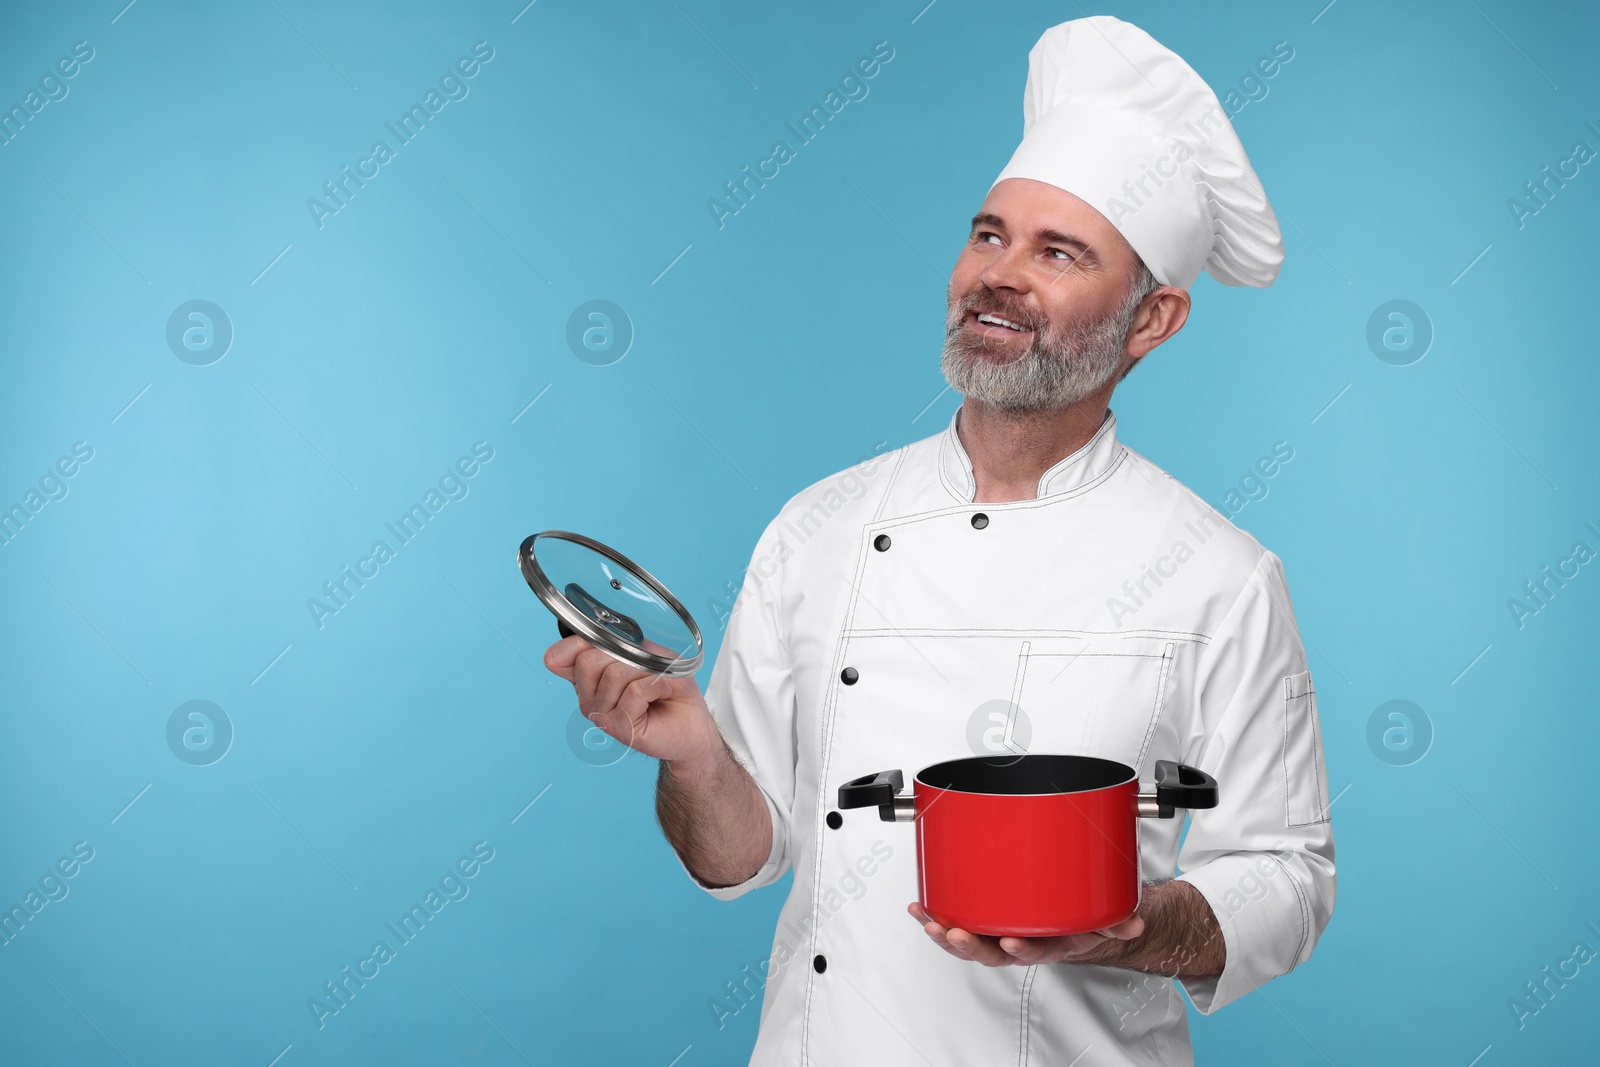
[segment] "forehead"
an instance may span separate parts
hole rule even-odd
[[[990,190],[980,210],[981,214],[994,215],[1001,219],[1013,238],[1031,236],[1043,231],[1054,231],[1068,235],[1090,246],[1110,261],[1131,259],[1132,250],[1120,233],[1102,213],[1077,196],[1053,185],[1024,178],[1010,178],[999,183]]]

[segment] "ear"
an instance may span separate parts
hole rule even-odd
[[[1179,331],[1186,322],[1190,307],[1190,297],[1186,291],[1172,286],[1161,286],[1148,295],[1139,307],[1125,345],[1125,352],[1135,360],[1140,359]]]

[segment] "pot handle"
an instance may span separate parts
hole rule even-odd
[[[851,780],[840,786],[838,792],[838,805],[839,809],[878,807],[881,820],[886,822],[907,821],[914,817],[914,797],[898,795],[903,786],[903,774],[899,769],[874,773]]]
[[[1145,817],[1173,818],[1176,808],[1207,809],[1216,807],[1219,801],[1217,782],[1213,777],[1197,768],[1167,760],[1158,760],[1155,764],[1155,777],[1156,787],[1153,793],[1139,793],[1138,815]]]

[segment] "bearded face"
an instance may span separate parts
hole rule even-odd
[[[1011,414],[1041,412],[1069,406],[1097,392],[1119,372],[1125,354],[1124,345],[1146,287],[1133,283],[1121,305],[1108,315],[1054,321],[1028,308],[1021,300],[981,283],[949,304],[941,368],[952,389]]]

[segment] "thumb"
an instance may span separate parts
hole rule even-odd
[[[1123,921],[1098,931],[1103,936],[1119,940],[1129,940],[1141,936],[1145,930],[1145,922],[1141,916],[1136,914]]]
[[[589,647],[589,643],[579,636],[574,635],[559,640],[547,648],[543,657],[544,665],[553,673],[569,682],[573,681],[575,670],[575,662],[579,654]]]

